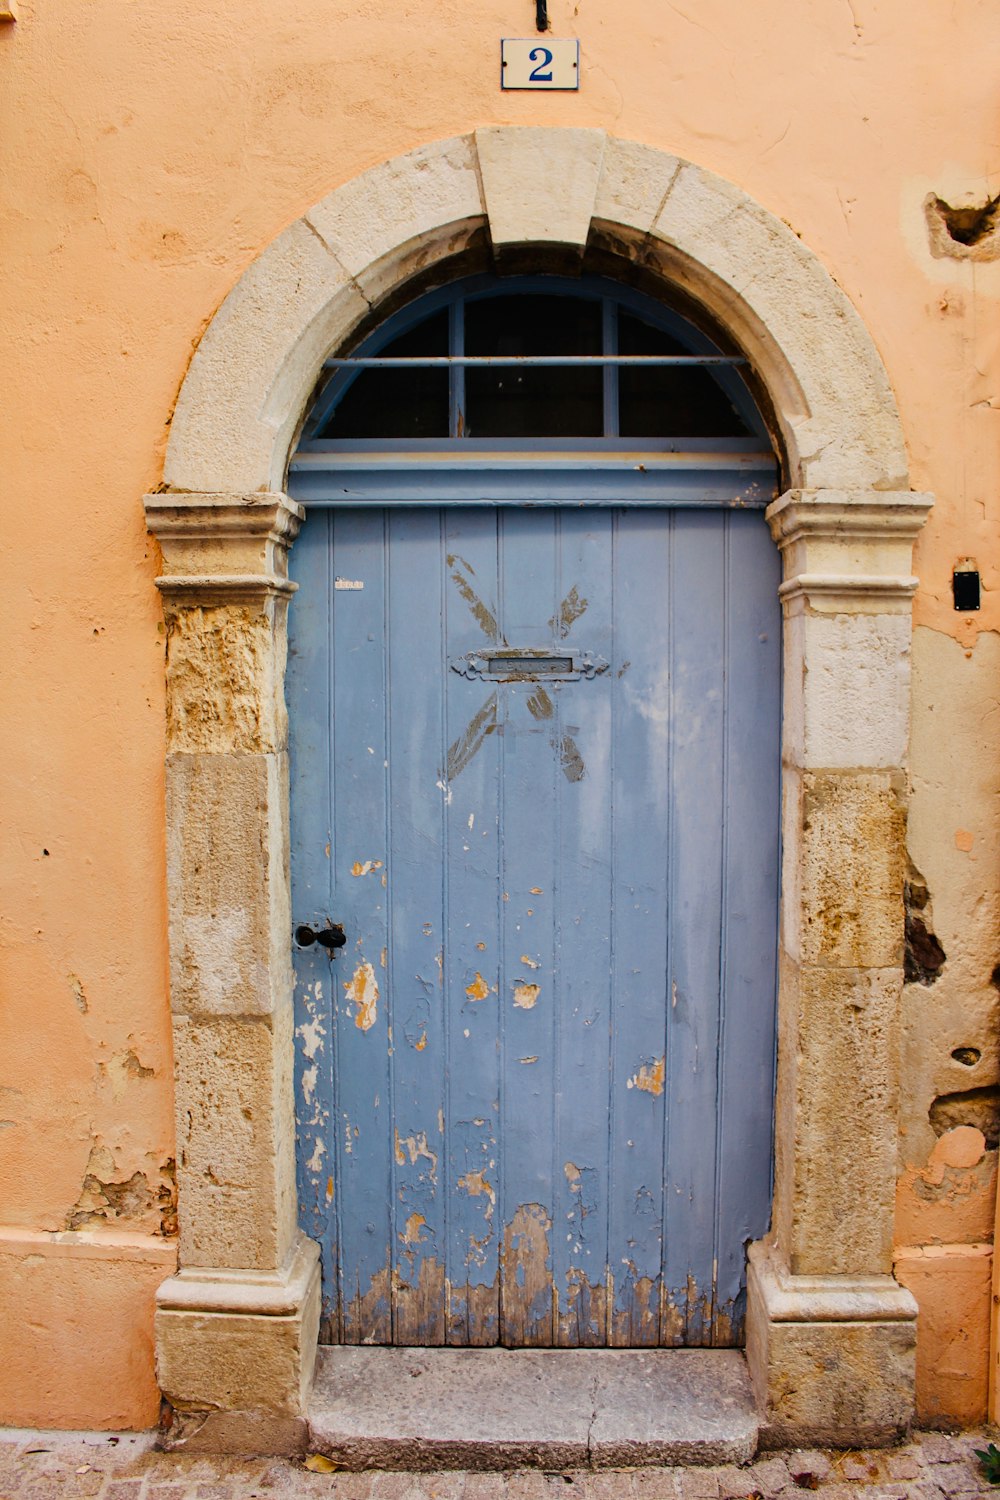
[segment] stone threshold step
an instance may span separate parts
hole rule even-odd
[[[324,1454],[347,1469],[378,1468],[404,1470],[620,1467],[656,1465],[742,1463],[756,1452],[759,1422],[743,1356],[738,1350],[525,1350],[324,1346],[319,1349],[315,1383],[307,1412],[310,1451]]]

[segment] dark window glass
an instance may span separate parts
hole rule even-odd
[[[468,368],[465,377],[465,436],[478,438],[587,437],[603,435],[603,380],[601,366],[590,368]],[[599,300],[516,294],[472,300],[465,306],[465,351],[467,355],[593,355],[602,353],[602,309]]]
[[[322,428],[315,433],[315,438],[340,439],[384,438],[389,439],[447,438],[449,434],[449,375],[447,369],[414,368],[391,370],[363,369],[354,379]],[[378,357],[444,356],[448,354],[448,311],[434,314],[381,349]]]
[[[619,370],[619,430],[622,437],[721,437],[745,435],[751,431],[709,369],[682,366],[648,367],[622,366]],[[619,352],[624,355],[685,354],[691,353],[664,332],[630,314],[619,311]]]

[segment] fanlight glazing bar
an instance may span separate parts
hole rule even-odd
[[[596,354],[592,355],[564,356],[526,355],[518,356],[469,356],[383,357],[329,358],[324,363],[324,369],[491,367],[523,367],[644,366],[648,367],[677,366],[684,367],[737,366],[746,364],[745,358],[721,356],[629,355]]]

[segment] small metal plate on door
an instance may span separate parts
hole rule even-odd
[[[527,648],[522,650],[503,648],[492,651],[471,652],[452,660],[451,669],[468,678],[496,681],[530,681],[543,679],[547,681],[570,681],[593,677],[607,670],[608,662],[590,652],[561,653],[547,648]]]
[[[501,85],[504,90],[577,90],[579,86],[579,43],[576,39],[536,37],[525,39],[503,39],[501,43]]]

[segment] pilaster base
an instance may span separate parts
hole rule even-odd
[[[176,1415],[164,1444],[199,1451],[294,1453],[300,1451],[305,1439],[304,1406],[312,1381],[317,1346],[320,1305],[319,1247],[301,1234],[284,1269],[271,1273],[243,1269],[193,1268],[183,1270],[162,1284],[157,1295],[156,1350],[158,1382]]]
[[[794,1276],[783,1268],[773,1248],[760,1242],[750,1247],[746,1351],[751,1378],[763,1420],[760,1436],[761,1447],[812,1446],[882,1447],[899,1440],[909,1429],[914,1416],[917,1302],[890,1276]]]

